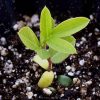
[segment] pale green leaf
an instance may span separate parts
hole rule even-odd
[[[58,53],[53,54],[55,55],[51,57],[51,59],[52,63],[56,64],[60,63],[66,59],[69,55],[69,54],[57,52]]]
[[[41,48],[41,49],[38,50],[37,53],[42,59],[48,59],[50,56],[49,50],[46,50]]]
[[[55,26],[55,21],[52,17],[52,28],[56,27]]]
[[[52,38],[48,40],[47,43],[49,47],[59,52],[71,54],[76,53],[76,50],[73,45],[65,40],[58,38]]]
[[[40,65],[42,68],[47,70],[49,65],[49,63],[47,59],[42,59],[39,55],[35,55],[33,59],[33,61]]]
[[[29,27],[25,26],[26,27],[21,28],[18,33],[19,36],[21,40],[27,48],[31,49],[32,50],[37,50],[39,47],[39,42],[35,34]]]
[[[41,13],[40,20],[40,41],[42,46],[45,45],[46,40],[51,32],[52,26],[52,19],[49,9],[45,6],[42,11]]]
[[[87,26],[90,20],[88,18],[82,17],[78,17],[74,18],[70,18],[70,19],[64,21],[58,25],[54,28],[51,34],[52,34],[52,37],[62,37],[69,36],[81,30]]]
[[[72,36],[68,36],[63,38],[70,43],[71,43],[74,47],[76,43],[76,39]]]
[[[54,56],[55,52],[56,53],[58,52],[54,50],[55,49],[49,48],[49,51],[50,57]]]
[[[63,75],[59,75],[58,78],[58,83],[62,85],[67,87],[71,85],[72,85],[73,82],[71,78],[67,76]]]

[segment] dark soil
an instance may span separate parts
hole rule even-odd
[[[42,92],[44,91],[38,87],[37,84],[40,77],[45,70],[44,70],[31,60],[34,56],[34,52],[30,50],[26,49],[20,40],[17,34],[16,35],[17,31],[11,30],[5,30],[4,34],[0,34],[0,100],[27,100],[31,97],[31,100],[100,100],[100,31],[100,27],[97,23],[95,17],[92,15],[90,15],[91,21],[87,28],[76,34],[75,37],[77,40],[76,46],[78,54],[69,56],[64,62],[58,65],[52,65],[54,66],[53,70],[55,73],[55,78],[51,86],[55,89],[55,93],[53,91],[51,95],[46,95],[48,94]],[[81,81],[80,82],[76,84],[69,87],[65,87],[61,86],[57,83],[57,76],[63,74],[67,75],[73,79],[74,78],[79,78],[77,79]],[[37,33],[37,36],[39,36],[39,31],[38,20],[37,22],[32,24],[32,25],[32,29]],[[71,70],[69,71],[66,67],[70,66]],[[28,25],[30,25],[31,23],[29,21]],[[67,73],[71,72],[71,75]],[[26,22],[24,18],[23,20]],[[5,33],[10,33],[10,36],[9,34]],[[29,96],[32,95],[32,97]]]

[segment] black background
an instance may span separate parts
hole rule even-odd
[[[45,5],[49,8],[52,14],[52,16],[56,18],[61,21],[66,19],[70,17],[81,16],[89,17],[91,15],[89,14],[94,14],[98,22],[100,22],[100,16],[99,18],[100,12],[100,0],[0,0],[0,23],[3,23],[5,26],[10,27],[16,22],[17,19],[18,21],[18,16],[21,15],[25,14],[30,16],[36,13],[40,14],[40,13],[42,9]]]

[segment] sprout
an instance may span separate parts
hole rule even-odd
[[[24,45],[31,50],[33,50],[37,53],[35,57],[34,55],[33,61],[37,63],[43,68],[46,70],[48,70],[48,72],[44,72],[40,79],[38,83],[38,86],[42,88],[47,87],[50,85],[51,85],[54,75],[52,71],[52,64],[58,64],[65,60],[70,54],[76,54],[77,52],[75,46],[76,40],[72,35],[78,32],[87,26],[90,20],[88,18],[84,17],[79,17],[71,18],[67,20],[64,21],[56,26],[49,10],[45,5],[41,13],[40,20],[40,37],[39,41],[38,39],[34,32],[27,26],[24,27],[19,30],[18,34]],[[65,79],[64,77],[60,77],[60,84],[65,84],[66,87],[69,83],[68,84],[66,83],[67,81],[64,83],[63,79]],[[46,81],[49,80],[49,82]],[[70,78],[65,78],[68,79]]]

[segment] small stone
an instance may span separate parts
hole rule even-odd
[[[73,84],[79,85],[81,82],[79,78],[73,78]]]
[[[45,94],[50,95],[52,94],[52,90],[51,92],[50,89],[46,88],[44,88],[43,91]]]
[[[81,86],[81,92],[80,90],[81,94],[81,95],[85,96],[87,93],[87,89],[84,85],[82,88]]]
[[[21,20],[22,21],[19,21],[17,22],[18,26],[18,30],[25,26],[27,24]]]
[[[77,91],[79,88],[80,87],[76,87]]]
[[[95,91],[91,94],[95,95],[97,93]]]
[[[0,95],[0,100],[2,100],[2,95]]]
[[[91,37],[92,35],[92,33],[88,33],[90,34],[87,36]]]
[[[0,41],[1,39],[1,44],[4,45],[7,43],[6,40],[6,38],[5,37],[1,37]]]
[[[83,66],[85,62],[84,59],[82,60],[80,60],[79,63],[82,67]]]
[[[98,56],[95,55],[93,58],[94,60],[98,61],[99,60]]]
[[[63,95],[62,93],[60,97],[64,97],[64,93]]]
[[[90,80],[85,83],[87,85],[91,85],[92,84],[92,80]]]
[[[34,94],[34,97],[37,97],[37,94]]]
[[[71,66],[67,65],[69,66],[66,66],[66,70],[68,71],[71,70]]]
[[[83,100],[81,98],[77,98],[77,100]]]
[[[27,92],[28,91],[31,91],[31,87],[26,87]]]
[[[78,43],[76,43],[76,47],[79,47],[81,45]]]
[[[4,47],[1,51],[1,55],[4,56],[6,56],[8,54],[8,50],[5,48]]]
[[[90,20],[93,20],[94,18],[94,16],[92,15],[90,15]]]
[[[18,24],[15,24],[13,27],[13,28],[15,31],[18,30]]]
[[[76,73],[74,74],[79,75],[80,73],[80,71],[76,71]]]
[[[69,77],[70,76],[74,76],[74,73],[72,72],[68,72]]]
[[[90,72],[88,72],[88,75],[91,76],[93,74]]]
[[[100,30],[97,28],[95,28],[95,32],[99,32]]]
[[[3,79],[3,84],[6,84],[6,79]]]
[[[39,21],[39,18],[37,14],[36,14],[32,16],[31,20],[32,24],[34,24]]]
[[[33,92],[27,92],[26,94],[28,98],[28,99],[32,99],[33,95]]]
[[[76,67],[72,67],[71,70],[73,72],[75,72],[76,69],[74,68]]]
[[[100,46],[100,42],[99,40],[97,44],[98,46],[99,48]]]
[[[85,39],[87,38],[83,37],[80,39],[84,42],[87,40]]]

